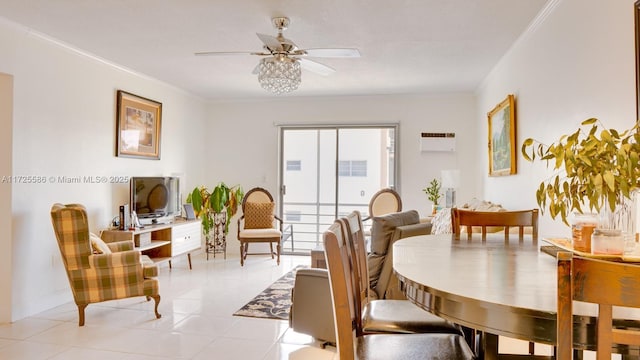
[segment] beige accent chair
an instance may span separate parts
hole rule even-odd
[[[419,213],[415,210],[398,212],[372,218],[371,237],[371,250],[367,257],[369,276],[370,289],[369,296],[375,299],[407,299],[399,288],[399,283],[397,277],[393,274],[392,257],[393,243],[398,240],[409,236],[424,235],[430,234],[431,230],[431,223],[420,223]]]
[[[66,205],[60,204],[54,204],[51,209],[51,216],[54,230],[75,302],[78,308],[79,316],[79,326],[83,326],[85,321],[84,311],[88,304],[118,299],[140,296],[155,300],[155,316],[159,319],[158,306],[160,299],[158,281],[156,277],[158,272],[156,264],[138,251],[134,250],[134,242],[130,240],[117,242],[105,243],[95,235],[90,234],[86,210],[83,205],[75,204]]]
[[[398,212],[402,211],[402,203],[401,199],[399,195],[394,189],[388,188],[384,188],[375,193],[372,197],[369,203],[368,210],[369,208],[369,216],[362,221],[365,221],[375,216]]]
[[[271,257],[277,256],[277,264],[280,265],[280,257],[282,237],[283,221],[275,213],[275,205],[272,195],[265,189],[257,187],[248,191],[243,198],[242,207],[243,214],[238,220],[237,238],[240,242],[240,258],[241,266],[243,266],[247,256],[250,243],[269,243]],[[276,252],[273,248],[274,242],[276,245]],[[253,253],[250,255],[261,254],[265,253]],[[273,227],[275,222],[278,227]]]
[[[355,318],[356,298],[352,281],[352,272],[357,271],[352,266],[345,234],[343,232],[343,227],[339,222],[335,222],[323,235],[323,239],[327,261],[334,316],[336,326],[337,354],[339,359],[367,359],[371,360],[384,359],[475,359],[475,356],[461,335],[453,334],[382,334],[358,335],[361,331]]]

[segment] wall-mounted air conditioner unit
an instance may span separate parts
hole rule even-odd
[[[456,144],[455,133],[426,133],[421,133],[420,146],[420,150],[423,152],[427,152],[431,151],[436,152],[452,152],[456,150]]]

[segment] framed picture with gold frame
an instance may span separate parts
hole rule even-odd
[[[162,103],[136,95],[118,89],[117,94],[116,138],[116,156],[121,157],[130,157],[148,159],[160,159],[160,144],[162,108]]]
[[[489,176],[502,176],[516,174],[516,151],[515,104],[514,95],[511,94],[488,113],[488,143],[489,165]]]
[[[640,0],[637,0],[634,4],[634,17],[635,39],[635,44],[636,78],[636,110],[637,116],[636,121],[640,121],[640,53],[639,55],[640,47]]]

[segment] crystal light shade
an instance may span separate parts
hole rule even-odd
[[[301,82],[301,70],[300,63],[295,59],[280,55],[275,55],[277,56],[262,59],[259,64],[259,68],[258,79],[261,86],[265,89],[279,95],[285,93],[293,91],[297,89]]]

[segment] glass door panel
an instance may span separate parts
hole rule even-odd
[[[335,219],[354,210],[360,210],[365,218],[368,214],[368,202],[372,195],[381,188],[393,187],[395,183],[395,163],[394,159],[395,127],[391,127],[305,128],[282,128],[281,139],[281,194],[282,215],[286,227],[291,225],[293,229],[293,236],[287,239],[283,247],[283,253],[306,253],[322,244],[322,234]]]

